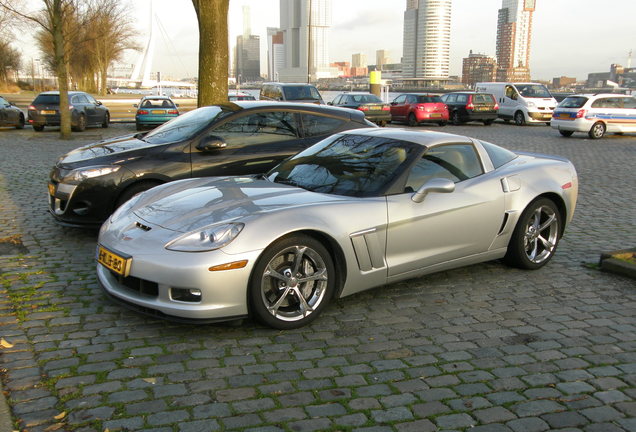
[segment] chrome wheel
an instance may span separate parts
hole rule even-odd
[[[558,220],[555,211],[547,206],[541,206],[535,210],[526,227],[526,231],[524,237],[524,249],[528,260],[536,264],[540,264],[552,255],[558,239]]]
[[[325,248],[318,242],[311,238],[303,236],[294,236],[274,244],[266,252],[255,268],[251,296],[254,310],[261,321],[275,328],[286,329],[299,327],[313,320],[331,297],[334,274],[334,269],[331,258]]]
[[[561,216],[556,206],[551,200],[543,198],[532,202],[522,214],[511,237],[507,253],[504,259],[507,263],[516,267],[528,269],[538,269],[547,263],[554,255],[561,233]]]

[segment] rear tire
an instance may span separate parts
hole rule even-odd
[[[574,133],[573,131],[559,130],[559,133],[564,137],[570,137]]]
[[[514,116],[514,120],[516,125],[519,126],[524,126],[526,123],[525,117],[522,111],[517,111]]]
[[[40,132],[44,130],[44,125],[34,125],[32,126],[34,130],[34,131],[39,132]]]
[[[606,127],[604,123],[602,122],[596,122],[591,128],[589,132],[588,131],[588,136],[592,139],[599,139],[603,137],[606,131]]]
[[[504,260],[507,264],[518,268],[535,270],[547,264],[554,254],[561,235],[561,216],[554,202],[546,198],[539,198],[529,204],[523,212],[519,219],[511,237]]]
[[[485,126],[489,126],[493,124],[494,120],[484,120],[483,123]]]
[[[84,114],[80,114],[78,118],[77,126],[75,128],[71,128],[75,131],[79,132],[83,132],[86,128],[86,118]]]
[[[442,127],[445,126],[446,126],[447,122],[445,121],[441,121],[443,122],[439,122],[438,125]]]
[[[458,111],[454,111],[451,116],[451,121],[453,125],[460,125],[461,123],[461,121],[460,116]]]
[[[417,126],[418,124],[417,120],[414,114],[412,113],[410,113],[408,117],[408,126],[413,127]]]

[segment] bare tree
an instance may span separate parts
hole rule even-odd
[[[192,0],[198,18],[199,32],[198,101],[198,106],[201,106],[225,102],[227,100],[229,51],[228,44],[228,18],[229,0]]]
[[[51,36],[52,44],[52,68],[57,78],[60,95],[60,135],[64,140],[71,136],[71,119],[68,100],[69,78],[69,63],[70,43],[73,39],[73,33],[79,28],[83,28],[89,23],[83,20],[78,27],[69,25],[72,16],[87,16],[82,13],[86,8],[85,2],[78,0],[40,0],[42,7],[39,11],[25,12],[17,7],[8,0],[0,0],[0,7],[24,19],[37,25]]]
[[[0,38],[0,87],[9,83],[9,71],[16,71],[20,68],[21,60],[20,54],[18,50],[11,47],[8,41]]]

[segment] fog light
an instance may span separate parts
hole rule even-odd
[[[178,301],[187,302],[197,303],[201,301],[201,289],[179,288],[171,288],[171,296],[172,300]]]

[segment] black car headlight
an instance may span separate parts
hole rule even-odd
[[[102,176],[117,172],[122,166],[116,165],[105,165],[103,166],[92,166],[88,167],[80,168],[73,170],[62,179],[62,183],[72,183],[76,184],[88,179]]]

